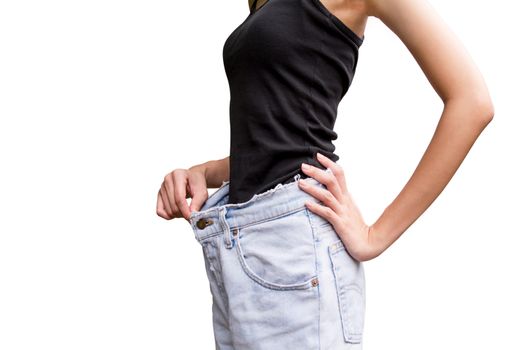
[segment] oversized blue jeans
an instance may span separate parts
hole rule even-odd
[[[356,260],[349,254],[330,222],[308,209],[304,204],[306,200],[321,203],[318,199],[299,188],[297,174],[292,183],[281,184],[242,203],[227,204],[229,181],[225,181],[220,188],[209,197],[200,210],[192,212],[190,221],[196,240],[201,244],[212,297],[212,315],[216,349],[225,350],[317,350],[362,349],[365,312],[365,275],[363,263]],[[316,186],[327,187],[309,176],[305,181]]]

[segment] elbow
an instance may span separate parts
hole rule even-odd
[[[478,92],[471,92],[468,97],[464,98],[469,107],[470,112],[469,114],[474,124],[481,126],[483,128],[489,124],[493,120],[495,112],[493,103],[487,90],[488,89],[478,89],[470,91],[480,91]]]
[[[493,119],[495,113],[494,106],[490,97],[486,97],[482,99],[478,99],[475,105],[476,114],[477,118],[483,127],[487,126]]]
[[[495,113],[494,105],[488,93],[472,93],[467,96],[456,97],[448,100],[447,102],[452,102],[451,105],[454,105],[460,109],[465,120],[471,124],[483,129],[493,120]]]
[[[486,126],[493,120],[495,112],[493,103],[489,93],[486,87],[477,89],[471,91],[476,91],[478,92],[471,93],[470,102],[472,106],[474,113],[472,114],[476,121],[481,124],[482,128]]]

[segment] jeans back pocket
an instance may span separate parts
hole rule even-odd
[[[347,252],[341,240],[339,240],[329,246],[329,253],[332,264],[337,293],[340,315],[343,329],[344,341],[350,343],[361,343],[364,325],[366,297],[364,268],[363,263],[356,260]]]

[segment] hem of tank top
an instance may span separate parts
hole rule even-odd
[[[358,35],[349,27],[336,16],[319,0],[311,0],[318,8],[323,13],[329,18],[331,19],[334,24],[356,44],[358,48],[363,44],[365,38],[364,34],[362,38]]]

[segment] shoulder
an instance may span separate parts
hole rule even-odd
[[[450,99],[454,96],[477,95],[487,95],[479,71],[462,43],[438,12],[428,0],[365,0],[368,15],[379,18],[390,30],[396,34],[414,57],[435,90],[444,101]]]
[[[376,17],[386,25],[391,30],[411,49],[417,50],[422,48],[431,42],[431,39],[439,39],[445,37],[450,40],[451,33],[440,16],[428,0],[360,0],[364,3],[363,7],[368,17]]]

